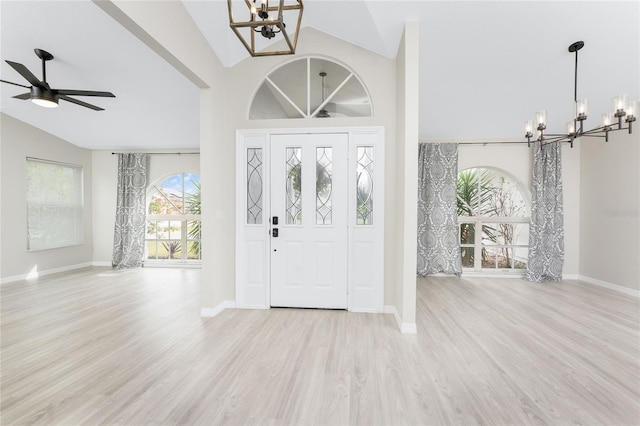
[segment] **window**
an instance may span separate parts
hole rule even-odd
[[[470,168],[459,172],[457,184],[457,203],[462,265],[466,270],[484,271],[497,270],[516,271],[526,269],[528,253],[529,209],[527,201],[518,184],[512,179],[497,171],[485,168]]]
[[[201,195],[200,176],[190,173],[180,173],[164,179],[160,184],[150,186],[148,193],[147,223],[146,240],[146,261],[156,261],[176,263],[198,263],[201,259],[201,223],[200,219],[201,209]]]
[[[372,108],[370,98],[363,85],[355,74],[343,66],[328,60],[317,58],[303,58],[286,63],[269,74],[258,88],[251,105],[249,117],[251,120],[260,119],[267,119],[329,117],[367,117],[372,116]]]
[[[27,158],[26,168],[27,232],[27,247],[29,251],[33,251],[78,245],[83,244],[83,210],[82,167],[33,158]]]

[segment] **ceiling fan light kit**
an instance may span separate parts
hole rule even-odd
[[[535,116],[535,121],[529,120],[525,122],[525,136],[529,147],[533,137],[543,145],[555,142],[568,142],[572,148],[576,139],[582,137],[600,137],[608,141],[609,131],[628,130],[628,134],[632,134],[632,125],[640,108],[640,102],[628,102],[626,94],[613,98],[613,113],[603,114],[601,126],[588,130],[584,130],[584,122],[588,116],[588,104],[587,99],[577,99],[578,51],[584,47],[584,41],[578,41],[568,46],[568,51],[575,54],[574,83],[574,119],[567,123],[567,132],[563,134],[549,134],[545,133],[547,125],[547,115],[545,110],[538,111]],[[623,120],[626,126],[623,125]]]
[[[103,108],[75,99],[69,96],[115,97],[114,93],[108,92],[91,91],[67,89],[54,89],[47,83],[46,68],[46,62],[51,60],[55,57],[48,52],[37,48],[33,52],[41,59],[42,65],[42,80],[38,80],[38,78],[22,64],[6,60],[9,65],[31,84],[31,86],[0,80],[1,82],[30,89],[28,93],[13,96],[13,98],[24,100],[30,100],[37,105],[48,108],[56,108],[60,99],[97,111],[103,111]]]
[[[37,105],[48,108],[54,108],[58,107],[58,103],[59,97],[54,93],[50,90],[42,87],[33,86],[30,93],[31,101]]]
[[[238,21],[234,18],[233,7],[233,0],[227,0],[230,26],[252,57],[294,54],[296,48],[303,10],[303,0],[272,0],[270,5],[269,0],[242,0],[247,9],[248,15],[248,21]],[[263,38],[270,40],[280,34],[288,47],[284,50],[272,50],[267,47],[262,49],[257,45],[255,35],[260,34]],[[284,12],[290,12],[290,16],[297,12],[296,24],[293,37],[291,38],[284,22]],[[248,34],[246,30],[243,34],[242,29],[249,29]]]

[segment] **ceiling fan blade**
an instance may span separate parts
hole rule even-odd
[[[6,62],[12,67],[30,83],[34,86],[40,87],[44,87],[43,85],[34,74],[33,74],[22,64],[6,60]]]
[[[115,97],[115,95],[110,92],[90,91],[78,90],[62,89],[60,90],[56,89],[56,92],[61,95],[85,96],[108,97]]]
[[[0,80],[0,82],[7,83],[12,85],[19,86],[25,88],[30,89],[30,86],[28,86],[20,84],[7,81],[3,80]]]
[[[31,98],[31,94],[30,92],[19,95],[13,96],[13,98],[24,100],[32,99]]]
[[[104,110],[104,109],[88,103],[69,97],[65,95],[59,94],[59,99],[63,99],[64,100],[84,107],[92,109],[96,111],[100,111]]]

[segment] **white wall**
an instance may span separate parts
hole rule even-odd
[[[416,332],[416,301],[417,241],[417,212],[419,105],[419,54],[418,35],[419,27],[417,21],[406,21],[396,61],[397,87],[396,107],[398,116],[397,135],[397,152],[395,163],[397,178],[395,189],[397,196],[395,210],[397,211],[393,229],[396,234],[395,258],[396,262],[394,281],[395,285],[395,299],[401,331],[412,333]]]
[[[89,265],[92,260],[93,241],[92,236],[92,175],[91,152],[86,149],[80,148],[54,136],[4,114],[0,114],[0,139],[2,184],[1,189],[2,202],[1,206],[0,243],[2,247],[2,256],[0,260],[0,277],[4,281],[58,270],[62,270],[77,265]],[[83,199],[84,243],[77,246],[30,252],[27,251],[26,180],[26,156],[83,166]]]
[[[98,264],[111,265],[115,218],[117,186],[117,173],[118,157],[109,151],[96,150],[91,152],[93,175],[92,179],[93,207],[93,234],[94,248],[93,261]],[[157,183],[159,179],[178,173],[185,172],[200,174],[200,159],[198,155],[148,155],[147,186]],[[195,150],[155,150],[152,152],[195,152]]]
[[[580,177],[581,189],[580,210],[581,214],[580,235],[580,275],[585,278],[611,284],[638,291],[640,290],[640,126],[636,126],[633,136],[624,131],[611,133],[608,142],[598,139],[591,139],[581,142],[581,173]]]

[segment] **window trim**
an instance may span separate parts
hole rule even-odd
[[[257,120],[261,120],[282,119],[286,120],[307,119],[317,118],[316,116],[342,89],[346,85],[352,80],[357,81],[362,88],[367,98],[369,109],[369,115],[357,116],[346,116],[356,118],[365,118],[374,117],[374,109],[373,100],[370,92],[362,79],[352,68],[341,62],[332,58],[321,56],[310,55],[297,58],[291,60],[280,64],[270,70],[254,89],[246,116],[250,121]],[[311,105],[312,77],[310,72],[312,60],[325,61],[341,67],[347,72],[346,78],[327,95],[322,103],[313,111]],[[287,66],[298,61],[306,61],[306,69],[305,73],[306,85],[306,98],[305,111],[302,110],[300,106],[296,104],[286,92],[276,84],[271,77],[274,73]],[[294,117],[264,118],[252,117],[253,107],[259,92],[264,85],[272,87],[290,106],[294,108],[299,115]]]
[[[198,221],[202,227],[201,215],[187,214],[148,214],[149,206],[152,200],[152,195],[161,190],[160,185],[168,179],[175,176],[181,176],[182,180],[181,184],[182,188],[183,200],[185,196],[184,192],[185,184],[185,174],[194,175],[200,177],[198,173],[183,171],[168,174],[158,179],[147,187],[145,227],[148,227],[150,223],[154,222],[165,221],[180,222],[182,230],[180,239],[181,247],[187,248],[189,242],[197,241],[202,245],[202,235],[197,239],[189,239],[187,229],[189,222]],[[181,250],[181,259],[156,259],[149,258],[148,247],[148,242],[156,242],[156,248],[158,243],[165,242],[178,241],[174,238],[164,239],[152,238],[148,238],[145,230],[145,265],[158,266],[190,266],[199,267],[202,262],[202,251],[200,250],[199,259],[189,259],[187,256],[188,249]],[[172,204],[171,200],[166,200]],[[183,202],[183,211],[185,206]]]
[[[462,267],[463,272],[482,273],[498,272],[505,273],[524,274],[525,268],[515,268],[513,262],[511,268],[500,268],[496,266],[489,268],[482,266],[482,250],[487,247],[498,248],[510,248],[514,249],[521,248],[529,249],[528,240],[526,244],[499,244],[488,246],[482,244],[483,239],[482,226],[485,224],[530,224],[530,216],[495,216],[475,215],[471,216],[457,216],[458,232],[458,240],[461,251],[465,248],[474,248],[474,267]],[[498,174],[507,179],[516,186],[525,204],[529,215],[531,207],[530,194],[517,178],[506,171],[490,166],[475,165],[458,171],[458,177],[461,172],[472,169],[477,169],[486,170]],[[474,243],[461,244],[460,225],[466,223],[473,224],[475,230],[481,229],[474,233]],[[473,209],[475,206],[468,206]]]
[[[62,162],[34,157],[27,156],[25,170],[25,182],[26,226],[26,240],[27,252],[35,252],[54,249],[80,246],[84,244],[84,166],[76,164]],[[45,203],[31,201],[29,198],[29,187],[27,179],[28,168],[30,163],[36,163],[49,164],[74,170],[74,188],[74,202],[71,204],[59,203],[60,206],[67,206],[73,209],[75,226],[74,233],[74,238],[65,242],[56,242],[44,244],[38,244],[31,239],[32,231],[29,224],[29,219],[30,215],[29,211],[32,204],[40,205]],[[56,204],[54,203],[46,203],[47,204]]]

